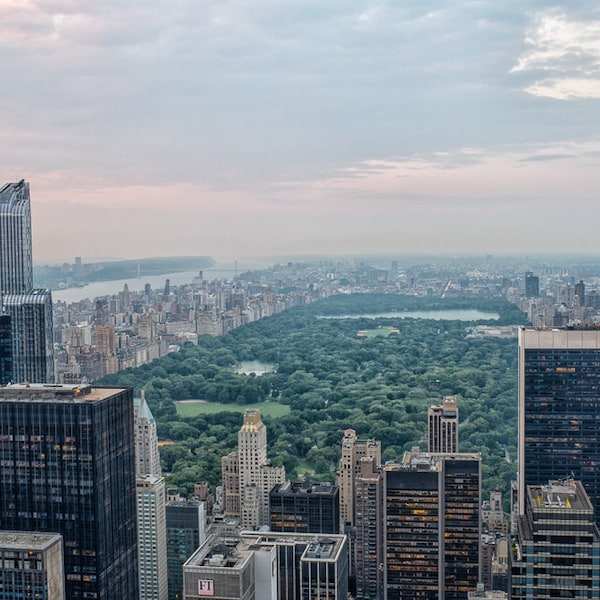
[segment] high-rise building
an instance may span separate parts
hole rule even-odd
[[[54,381],[53,342],[52,303],[50,292],[42,289],[35,289],[23,294],[8,294],[3,297],[3,306],[5,313],[10,316],[12,336],[12,348],[13,382],[50,383]]]
[[[132,389],[58,385],[19,384],[0,387],[0,479],[2,486],[0,497],[0,529],[61,533],[64,540],[65,594],[69,600],[131,598],[138,598],[138,574],[136,528],[135,458]]]
[[[441,405],[437,406],[431,406],[428,410],[428,451],[432,453],[458,453],[459,415],[457,403],[455,396],[445,396]]]
[[[384,562],[383,537],[383,480],[381,467],[377,465],[373,457],[362,457],[361,462],[361,468],[355,482],[354,512],[355,516],[354,571],[356,581],[356,600],[369,600],[383,597],[383,566]]]
[[[134,412],[136,455],[136,475],[138,478],[147,475],[161,476],[161,472],[160,457],[158,447],[157,425],[152,413],[145,399],[144,391],[142,390],[139,398],[134,399]]]
[[[539,297],[539,277],[534,275],[532,272],[525,272],[525,297],[530,298]]]
[[[575,298],[577,301],[579,306],[585,306],[585,300],[586,302],[585,293],[585,284],[583,280],[581,280],[575,284],[574,292],[575,294]]]
[[[285,469],[281,467],[271,467],[267,458],[267,429],[262,421],[259,409],[249,409],[245,411],[243,423],[238,435],[239,482],[240,488],[240,520],[243,528],[251,529],[270,524],[269,501],[269,493],[273,486],[285,482]]]
[[[240,517],[240,492],[239,469],[239,461],[238,452],[236,451],[221,458],[222,483],[223,487],[224,502],[223,511],[226,516],[235,517]]]
[[[0,190],[0,291],[2,295],[9,294],[24,294],[33,288],[32,241],[29,184],[23,180],[16,183],[7,183]]]
[[[551,598],[600,598],[600,535],[595,522],[594,509],[581,483],[570,480],[549,482],[545,485],[526,485],[525,514],[519,517],[518,534],[512,543],[511,562],[511,598],[515,600],[533,600]]]
[[[22,180],[17,183],[9,183],[0,188],[0,293],[2,312],[10,317],[12,345],[12,380],[19,382],[50,383],[54,381],[52,307],[50,291],[33,289],[32,244],[29,184]]]
[[[336,534],[323,535],[292,533],[270,532],[251,533],[242,533],[242,538],[254,551],[254,560],[265,554],[270,558],[270,554],[265,553],[275,547],[277,566],[267,563],[270,568],[267,573],[255,571],[257,584],[262,582],[262,589],[266,588],[263,582],[273,573],[277,576],[276,589],[270,594],[264,593],[259,596],[259,586],[256,587],[256,598],[267,600],[271,598],[279,600],[301,600],[324,599],[339,600],[348,598],[348,544],[346,535]],[[215,587],[215,597],[219,596]]]
[[[381,463],[381,443],[377,440],[359,440],[354,429],[349,428],[344,431],[341,453],[336,481],[340,495],[340,515],[342,523],[352,525],[354,521],[354,510],[355,480],[360,470],[360,462],[362,457],[373,457],[377,466]]]
[[[165,483],[163,477],[152,475],[146,475],[138,478],[136,483],[138,542],[140,600],[167,600],[168,595],[167,553],[165,507]]]
[[[384,471],[384,544],[386,555],[383,569],[385,600],[410,600],[417,598],[436,600],[463,600],[467,591],[476,589],[479,578],[480,513],[481,493],[481,457],[477,454],[434,454],[413,452],[406,454],[401,464],[386,464]]]
[[[526,485],[545,485],[549,481],[570,477],[581,481],[595,508],[597,521],[600,510],[600,437],[599,433],[600,413],[600,329],[591,326],[566,329],[542,329],[520,328],[519,336],[519,515],[525,514]]]
[[[205,504],[197,500],[174,500],[167,503],[166,508],[168,584],[169,592],[169,600],[181,600],[183,596],[183,580],[182,569],[183,565],[201,545],[206,540],[205,521]]]
[[[55,533],[30,533],[19,531],[0,531],[0,600],[32,599],[39,600],[65,600],[64,581],[63,552],[62,536]]]
[[[13,380],[12,353],[12,343],[11,320],[10,316],[6,314],[0,314],[0,385],[5,385]]]
[[[287,481],[285,483],[276,485],[269,494],[270,514],[270,527],[272,531],[329,534],[339,534],[339,495],[337,486],[326,483],[311,483],[307,482],[295,483]]]

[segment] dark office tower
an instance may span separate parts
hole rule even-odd
[[[539,297],[539,277],[535,276],[532,272],[525,272],[525,296],[529,298]]]
[[[519,515],[525,514],[526,485],[545,485],[549,481],[571,477],[582,482],[596,510],[597,523],[600,504],[600,376],[600,329],[591,327],[574,329],[540,329],[520,328],[519,336]]]
[[[326,483],[319,484],[305,482],[297,483],[287,482],[275,485],[269,494],[270,516],[270,526],[272,531],[287,532],[333,534],[339,533],[339,491],[337,487]]]
[[[102,388],[33,384],[29,385],[12,385],[0,388],[0,478],[2,489],[0,496],[0,529],[62,533],[64,544],[65,596],[70,600],[100,600],[133,599],[138,598],[138,586],[133,408],[133,397],[131,388]]]
[[[16,183],[7,183],[0,190],[0,290],[2,294],[22,294],[33,288],[32,246],[29,184],[23,180]]]
[[[206,539],[204,503],[197,500],[189,501],[171,501],[166,504],[167,552],[167,560],[169,600],[181,600],[183,596],[183,565],[194,553]]]
[[[384,546],[386,554],[383,570],[384,578],[384,600],[411,600],[418,598],[433,600],[453,600],[464,599],[468,591],[475,590],[479,579],[481,455],[406,453],[402,464],[387,464],[384,469]]]
[[[9,315],[0,315],[0,385],[5,385],[13,380],[12,363],[12,345],[11,320]]]
[[[441,405],[437,406],[431,406],[428,411],[428,451],[434,453],[458,453],[459,412],[455,396],[445,396]]]
[[[518,532],[512,542],[512,550],[510,554],[511,570],[511,599],[516,600],[533,600],[551,598],[583,598],[596,599],[600,597],[600,536],[595,522],[594,509],[581,483],[570,480],[549,482],[545,485],[526,486],[525,514],[519,517]]]
[[[383,497],[383,479],[381,470],[373,457],[362,457],[360,465],[360,471],[356,478],[354,503],[355,521],[354,566],[353,570],[356,580],[356,600],[367,600],[383,597],[383,576],[382,569],[383,561]]]
[[[54,379],[52,307],[51,296],[49,290],[39,289],[34,289],[24,294],[10,294],[3,297],[4,310],[10,317],[12,332],[12,380],[16,382],[52,383]]]
[[[585,284],[582,279],[579,281],[580,282],[575,284],[575,298],[578,300],[579,306],[585,306]]]

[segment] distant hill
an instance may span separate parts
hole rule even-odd
[[[81,286],[94,282],[115,280],[172,273],[205,269],[215,266],[215,261],[210,257],[206,256],[158,257],[126,260],[85,263],[78,265],[66,263],[60,266],[41,266],[34,269],[35,286],[57,289],[61,287],[72,287]]]

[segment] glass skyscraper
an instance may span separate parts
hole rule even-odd
[[[0,190],[0,288],[2,313],[10,318],[11,343],[11,380],[18,382],[50,383],[54,381],[52,307],[50,291],[33,289],[32,244],[29,184],[22,180],[17,183],[7,183]]]
[[[70,600],[109,600],[138,598],[138,568],[137,555],[135,454],[132,389],[33,384],[29,385],[14,384],[0,388],[0,530],[55,532],[63,535],[66,597]]]
[[[600,513],[600,329],[591,327],[568,329],[540,329],[522,328],[519,333],[519,514],[524,514],[526,485],[544,485],[551,481],[570,477],[582,482],[596,510],[597,523]]]
[[[0,190],[0,290],[3,294],[21,294],[33,289],[32,246],[29,184],[23,180],[16,183],[7,183]]]

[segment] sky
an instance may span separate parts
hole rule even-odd
[[[600,249],[600,6],[597,1],[473,0],[97,0],[0,0],[0,65],[4,80],[0,97],[0,180],[30,181],[35,263],[105,256],[124,258],[207,254],[223,261],[271,256],[369,254],[432,254],[598,253]]]

